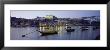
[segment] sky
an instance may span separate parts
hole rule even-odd
[[[85,17],[96,16],[100,16],[100,10],[11,10],[11,17],[23,18],[32,19],[37,17],[37,16],[41,17],[45,17],[47,15],[53,15],[59,18],[76,18]]]

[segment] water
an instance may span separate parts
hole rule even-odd
[[[41,33],[35,30],[37,30],[40,28],[34,27],[29,27],[19,28],[11,27],[11,33],[10,31],[11,35],[10,36],[11,40],[91,40],[95,39],[99,34],[100,36],[100,29],[95,29],[94,31],[93,28],[92,30],[93,26],[87,26],[90,28],[87,30],[83,31],[82,32],[80,28],[83,26],[77,26],[71,27],[75,29],[75,31],[73,32],[68,32],[65,30],[65,26],[61,26],[57,27],[58,31],[59,29],[58,34],[49,35],[45,36],[41,36]],[[42,29],[43,30],[45,29],[41,28],[39,29],[41,30]],[[22,35],[25,35],[25,37],[22,37]]]

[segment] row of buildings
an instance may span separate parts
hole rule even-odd
[[[21,18],[11,17],[11,27],[28,27],[26,26],[30,27],[34,27],[45,26],[60,26],[73,25],[71,26],[76,25],[95,25],[99,26],[100,24],[100,17],[94,16],[89,17],[75,18],[58,18],[55,16],[51,15],[47,15],[44,17],[37,17],[33,19],[29,19]]]

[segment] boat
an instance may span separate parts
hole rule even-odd
[[[59,33],[56,31],[42,31],[39,33],[42,33],[41,36],[51,35]]]
[[[72,32],[76,30],[74,29],[68,29],[65,31],[70,32]]]
[[[68,32],[72,32],[76,30],[71,28],[72,27],[67,27],[66,30]]]
[[[49,35],[58,34],[58,31],[52,30],[43,31],[35,30],[41,33],[41,36],[45,36]]]
[[[86,26],[84,26],[80,28],[82,29],[80,30],[84,31],[90,29]]]

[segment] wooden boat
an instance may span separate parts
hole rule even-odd
[[[59,33],[57,32],[59,31],[49,30],[47,31],[39,31],[41,34],[41,36],[51,35]],[[37,31],[38,31],[38,30],[37,29]]]

